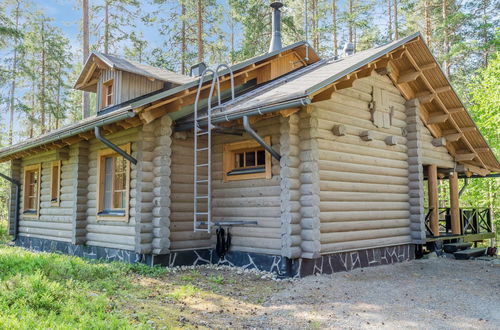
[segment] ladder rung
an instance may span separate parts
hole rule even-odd
[[[208,182],[208,180],[198,180],[195,182],[200,183]]]
[[[200,198],[207,199],[208,199],[209,196],[207,195],[203,195],[205,196],[198,196],[195,198],[199,198],[202,199]]]
[[[203,148],[200,148],[196,150],[198,151],[204,151],[210,149],[207,147]]]
[[[210,165],[207,163],[203,163],[205,164],[197,164],[196,167],[201,167]]]
[[[197,212],[194,214],[199,215],[208,215],[208,212]]]
[[[206,135],[210,133],[207,131],[205,132],[197,133],[197,136]]]

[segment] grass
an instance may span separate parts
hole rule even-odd
[[[0,220],[0,329],[65,329],[69,328],[84,329],[104,328],[108,329],[149,328],[146,323],[131,317],[124,316],[118,303],[122,296],[129,296],[136,288],[131,279],[137,276],[159,277],[166,273],[166,269],[136,264],[132,265],[120,263],[103,263],[93,262],[70,256],[42,253],[34,253],[6,245],[10,239],[6,232],[7,227],[6,222]]]
[[[10,238],[6,233],[7,226],[5,221],[0,220],[0,329],[148,329],[152,328],[167,329],[182,327],[193,328],[202,328],[206,327],[225,328],[227,320],[219,311],[224,310],[228,313],[243,320],[252,317],[249,311],[260,305],[280,286],[273,281],[265,281],[266,285],[262,285],[259,279],[230,272],[222,273],[209,269],[201,269],[181,271],[171,271],[165,268],[145,266],[141,264],[103,263],[65,255],[45,253],[36,253],[8,245]],[[209,313],[200,319],[200,312]]]
[[[0,249],[0,329],[32,329],[95,328],[120,329],[132,328],[141,328],[146,325],[131,318],[124,317],[115,301],[124,295],[130,294],[135,288],[130,279],[139,274],[144,274],[156,276],[161,274],[160,270],[144,266],[130,265],[118,263],[94,263],[74,257],[42,253],[38,254],[7,246],[1,244]]]

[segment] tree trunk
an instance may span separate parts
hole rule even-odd
[[[186,74],[186,54],[187,50],[186,39],[186,7],[183,1],[181,3],[181,18],[182,22],[181,27],[181,72],[182,74]]]
[[[443,53],[444,57],[443,62],[443,68],[446,75],[448,78],[450,75],[450,64],[448,60],[449,48],[449,44],[448,17],[448,2],[447,0],[443,0],[442,3],[442,8],[443,30]]]
[[[17,66],[17,56],[18,38],[16,37],[15,39],[13,52],[12,73],[12,77],[10,93],[9,98],[9,134],[8,136],[10,146],[13,144],[13,127],[14,123],[15,103],[15,98]],[[20,1],[16,1],[15,18],[15,28],[17,32],[19,25],[19,13]]]
[[[348,27],[348,34],[349,42],[353,43],[353,24],[352,20],[353,10],[353,0],[348,0],[348,10],[349,14]]]
[[[483,35],[483,43],[484,47],[483,56],[483,66],[484,68],[488,66],[489,51],[487,46],[488,42],[488,23],[487,14],[488,0],[483,0],[482,3],[482,7],[483,13],[482,18],[483,16],[483,25],[482,23],[483,29],[482,33]]]
[[[231,64],[234,64],[235,62],[235,24],[234,13],[232,9],[230,9],[230,48],[231,46],[230,55]]]
[[[41,54],[41,85],[40,94],[41,98],[40,107],[40,113],[41,117],[40,122],[41,128],[41,132],[43,135],[46,131],[46,108],[45,110],[46,104],[45,86],[46,82],[46,58],[45,41],[45,37],[44,22],[42,22],[41,29],[41,43],[42,47]]]
[[[317,50],[319,49],[318,22],[317,1],[318,0],[313,0],[311,1],[312,25],[312,39],[313,47]]]
[[[430,5],[429,0],[425,0],[427,1],[424,1],[424,10],[425,30],[425,34],[426,42],[430,49],[432,40],[431,37],[431,33],[432,27],[430,15]]]
[[[106,0],[105,3],[105,10],[104,29],[104,53],[107,54],[108,54],[109,50],[109,0]]]
[[[398,16],[398,8],[397,10],[398,1],[396,0],[394,0],[394,38],[396,41],[399,37]]]
[[[332,34],[333,48],[333,52],[335,57],[338,56],[338,34],[337,13],[337,0],[333,0],[332,3]]]
[[[89,7],[88,0],[82,0],[82,11],[83,9],[82,18],[82,33],[83,45],[82,49],[83,57],[83,63],[85,63],[89,56]],[[82,101],[82,118],[86,118],[90,116],[90,96],[88,92],[83,92]]]
[[[197,15],[198,13],[197,22],[197,36],[198,56],[198,62],[203,62],[204,57],[203,40],[203,7],[202,0],[198,0],[197,5]]]
[[[387,35],[388,33],[388,38],[391,42],[393,40],[392,29],[392,4],[391,0],[389,0],[387,1],[388,9],[388,30]]]

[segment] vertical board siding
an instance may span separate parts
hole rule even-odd
[[[102,89],[103,83],[113,79],[113,104],[117,104],[121,103],[121,93],[122,71],[114,70],[108,69],[110,70],[104,70],[99,78],[97,85],[96,101],[97,111],[100,111],[102,104]]]
[[[19,236],[24,236],[42,238],[59,241],[72,242],[72,233],[73,203],[74,199],[72,173],[74,167],[75,159],[75,154],[70,152],[70,158],[62,161],[61,172],[61,178],[60,201],[59,205],[52,205],[50,198],[51,194],[51,171],[52,161],[56,160],[56,151],[50,151],[22,159],[20,176],[21,186],[21,191],[19,231]],[[24,177],[24,167],[34,164],[41,164],[41,180],[39,198],[40,196],[40,206],[39,215],[37,218],[26,216],[22,214],[23,207]]]
[[[407,141],[403,131],[406,127],[405,100],[387,77],[374,73],[370,76],[355,81],[353,87],[335,92],[329,100],[320,102],[314,105],[313,113],[318,119],[317,137],[319,152],[320,199],[321,219],[321,253],[326,253],[406,243],[411,242],[410,229],[410,217]],[[371,120],[369,106],[373,85],[383,89],[387,102],[393,109],[392,124],[390,128],[377,128]],[[346,129],[345,136],[335,136],[332,132],[333,125],[344,125]],[[369,130],[373,137],[373,141],[363,141],[360,137],[360,133]],[[389,136],[394,136],[398,144],[391,146],[386,144],[385,139]]]
[[[164,85],[164,82],[157,80],[151,80],[145,77],[139,75],[126,72],[122,72],[121,77],[120,92],[120,96],[119,103],[124,102],[146,94],[162,89]]]
[[[97,98],[96,102],[98,112],[101,108],[102,96],[102,89],[103,83],[112,79],[114,88],[113,95],[113,104],[115,105],[161,89],[164,87],[164,82],[159,80],[152,80],[142,76],[122,71],[109,69],[102,71],[102,73],[97,84]]]
[[[135,212],[136,198],[135,188],[137,185],[137,170],[135,165],[131,164],[130,185],[129,217],[128,221],[113,221],[97,220],[97,163],[98,151],[107,147],[96,139],[89,140],[89,157],[87,207],[86,245],[115,248],[127,250],[135,250],[136,240],[136,210]],[[118,146],[131,143],[132,149],[132,156],[137,158],[137,153],[138,147],[137,142],[139,135],[140,128],[131,128],[105,137]]]

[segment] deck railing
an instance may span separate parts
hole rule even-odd
[[[460,208],[460,213],[461,235],[466,235],[486,233],[492,233],[491,208]],[[448,235],[452,234],[451,227],[451,208],[439,208],[439,227],[440,235]],[[428,236],[434,236],[430,228],[430,217],[433,209],[426,209],[425,224]]]

